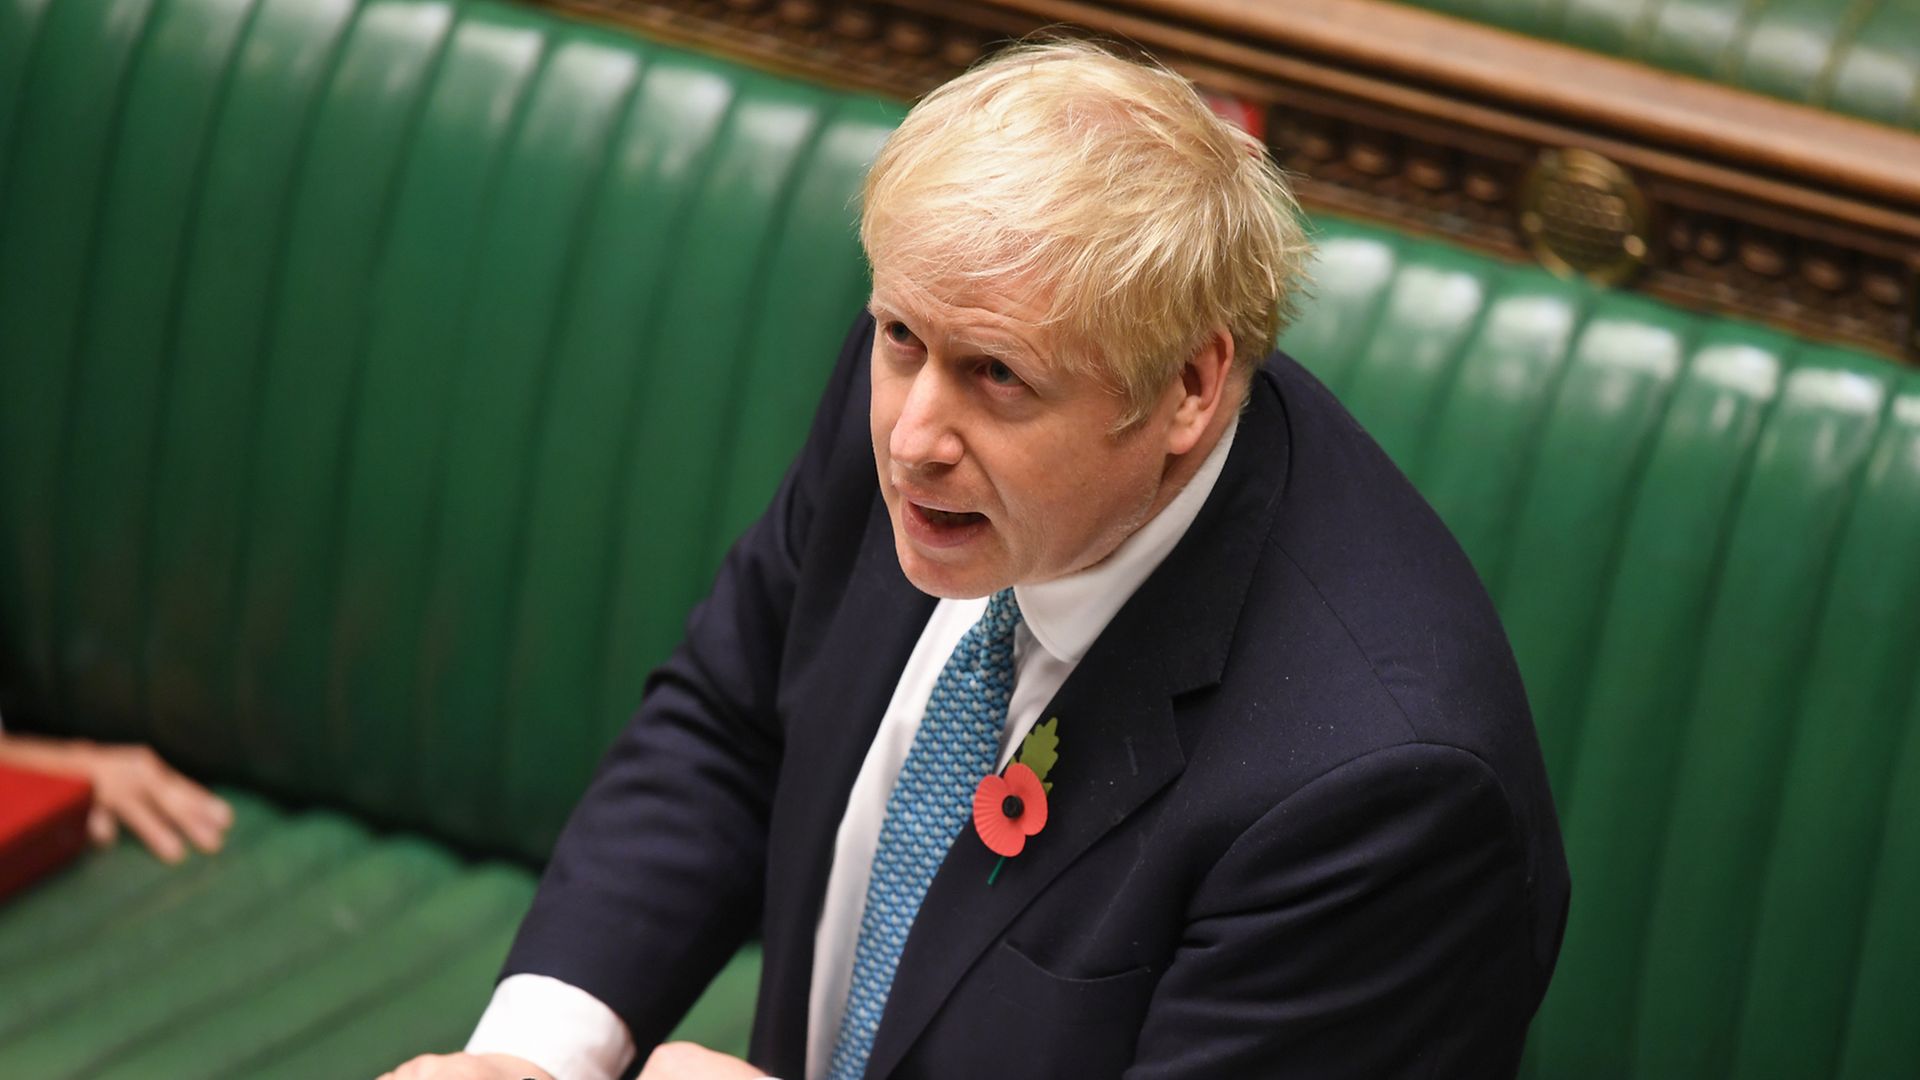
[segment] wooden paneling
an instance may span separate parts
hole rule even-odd
[[[556,6],[827,82],[909,99],[937,85],[1001,43],[1041,30],[1099,37],[1152,54],[1194,79],[1264,137],[1309,206],[1385,221],[1519,259],[1538,258],[1561,272],[1587,272],[1696,307],[1730,312],[1912,360],[1920,352],[1920,136],[1381,0],[689,0],[543,0]],[[1552,171],[1568,162],[1597,163],[1595,168]]]

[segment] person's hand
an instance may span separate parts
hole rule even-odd
[[[746,1062],[690,1042],[673,1042],[660,1045],[652,1052],[637,1080],[750,1080],[768,1075]]]
[[[528,1061],[505,1054],[475,1054],[457,1053],[449,1055],[422,1054],[382,1075],[378,1080],[555,1080],[550,1074]]]
[[[94,788],[94,804],[87,823],[91,838],[101,847],[113,843],[123,822],[161,860],[175,864],[185,857],[187,841],[208,854],[218,851],[233,817],[229,804],[172,768],[146,745],[97,744],[90,741],[9,734],[0,739],[0,756],[30,767],[86,777]]]
[[[178,772],[145,745],[87,745],[79,757],[95,788],[95,804],[89,819],[89,831],[96,843],[105,846],[115,841],[120,823],[125,823],[159,859],[174,864],[186,856],[182,835],[204,853],[217,853],[233,820],[229,804]]]

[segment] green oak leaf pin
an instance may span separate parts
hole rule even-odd
[[[1036,724],[1024,738],[1018,756],[1020,763],[1027,765],[1043,783],[1043,789],[1050,792],[1053,785],[1046,780],[1051,768],[1057,763],[1059,739],[1057,733],[1058,717],[1053,717],[1044,723]]]

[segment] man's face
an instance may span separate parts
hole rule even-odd
[[[877,322],[872,359],[871,431],[880,487],[891,518],[899,561],[907,578],[923,592],[947,598],[982,597],[1009,586],[1050,580],[1098,563],[1154,512],[1166,471],[1168,408],[1157,408],[1148,419],[1117,436],[1111,433],[1125,411],[1122,400],[1096,378],[1054,362],[1056,344],[1050,331],[1033,323],[1038,304],[997,290],[929,290],[904,275],[876,269],[872,310]]]

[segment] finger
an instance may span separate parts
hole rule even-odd
[[[231,820],[231,809],[226,802],[200,783],[175,769],[164,760],[156,755],[151,758],[151,765],[164,780],[168,788],[184,799],[188,799],[205,814]]]
[[[175,782],[172,786],[191,806],[194,820],[210,831],[217,847],[219,839],[232,824],[234,816],[232,808],[226,801],[196,781],[168,768]]]
[[[422,1054],[402,1064],[386,1076],[396,1080],[412,1080],[429,1075],[430,1066],[439,1060],[439,1055]],[[381,1080],[388,1080],[385,1076]]]
[[[182,832],[202,851],[211,853],[219,850],[226,827],[217,809],[226,806],[204,789],[177,774],[172,774],[157,787],[154,801],[163,817]]]
[[[97,803],[89,810],[87,827],[89,835],[93,843],[102,848],[111,846],[117,838],[118,829],[114,814],[105,806]]]
[[[115,770],[120,780],[116,810],[138,803],[153,810],[170,835],[184,834],[198,848],[211,852],[219,848],[231,810],[202,786],[182,775],[148,746],[139,745],[116,748]]]
[[[181,839],[150,804],[138,798],[130,798],[115,806],[114,810],[123,822],[142,840],[155,856],[170,864],[179,862],[185,855],[184,845]]]
[[[637,1080],[663,1080],[693,1074],[693,1063],[690,1059],[692,1050],[696,1049],[695,1044],[684,1042],[670,1042],[657,1045],[648,1058]]]

